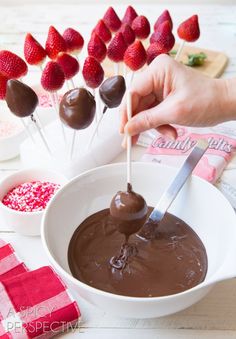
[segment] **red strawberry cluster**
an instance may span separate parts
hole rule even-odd
[[[29,33],[26,35],[24,45],[24,56],[28,64],[41,67],[47,56],[52,61],[48,61],[42,72],[41,81],[42,87],[46,90],[50,92],[56,91],[62,87],[65,81],[73,78],[79,71],[79,63],[77,59],[70,54],[78,54],[84,46],[84,40],[81,34],[73,28],[67,28],[62,35],[58,31],[54,26],[50,26],[45,44],[45,48]]]
[[[135,71],[143,67],[145,63],[149,64],[160,54],[165,53],[169,53],[175,43],[175,38],[172,32],[173,26],[173,22],[168,10],[165,10],[157,19],[154,25],[154,30],[150,37],[150,44],[146,51],[141,41],[148,38],[151,30],[150,23],[146,17],[138,14],[132,6],[128,6],[122,19],[119,18],[113,7],[109,7],[102,18],[98,21],[92,32],[87,48],[88,56],[85,61],[82,69],[82,73],[87,86],[94,88],[99,87],[104,77],[104,71],[101,64],[107,56],[114,63],[124,62],[131,70]],[[73,28],[68,28],[61,34],[54,26],[50,26],[44,48],[30,33],[26,34],[24,45],[24,53],[25,59],[28,64],[42,67],[47,57],[52,60],[47,62],[42,72],[41,83],[44,89],[48,91],[55,91],[61,88],[66,80],[72,79],[79,71],[80,68],[78,60],[72,55],[79,53],[84,45],[84,40],[81,34]],[[0,99],[4,99],[6,90],[6,84],[8,79],[17,79],[22,77],[26,74],[28,69],[25,61],[15,54],[9,51],[2,50],[0,53]],[[191,43],[199,38],[200,33],[197,15],[194,15],[180,24],[177,30],[179,38]]]
[[[150,44],[147,50],[147,64],[149,64],[159,55],[165,53],[169,53],[173,47],[175,43],[175,38],[172,32],[173,27],[173,23],[172,19],[168,10],[165,10],[157,19],[154,25],[154,31],[151,35],[150,40]],[[183,41],[191,42],[195,41],[199,38],[200,34],[198,19],[197,15],[194,15],[179,25],[177,32],[180,39],[185,40]]]

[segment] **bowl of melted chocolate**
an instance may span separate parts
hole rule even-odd
[[[153,227],[151,239],[142,236],[142,226],[163,192],[175,175],[175,169],[151,163],[133,163],[133,185],[126,187],[125,179],[125,164],[114,164],[96,168],[78,176],[62,188],[50,203],[46,211],[42,227],[42,240],[48,256],[53,266],[78,295],[106,311],[123,317],[142,318],[157,317],[177,312],[200,300],[212,287],[217,281],[236,276],[236,267],[232,258],[236,258],[236,217],[233,209],[221,193],[213,186],[195,176],[191,177],[180,192],[162,221]]]

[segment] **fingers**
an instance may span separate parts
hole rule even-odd
[[[168,104],[167,106],[165,102],[163,102],[158,105],[149,109],[143,111],[134,116],[125,126],[125,127],[124,131],[130,135],[133,136],[140,133],[150,129],[160,127],[158,126],[169,124],[168,118],[169,114]]]
[[[133,116],[142,111],[146,109],[150,108],[156,104],[157,104],[156,97],[153,93],[150,94],[144,97],[140,98],[138,107],[136,111],[133,110],[132,115]],[[124,128],[127,122],[127,116],[126,114],[122,114],[121,119],[120,129],[120,133],[124,133]],[[136,99],[138,98],[134,98],[134,102]],[[136,95],[135,93],[134,95]]]

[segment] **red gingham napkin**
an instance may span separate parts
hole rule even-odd
[[[55,335],[59,332],[66,331],[73,328],[77,324],[80,317],[80,311],[76,303],[71,296],[66,286],[52,268],[48,266],[42,267],[33,271],[29,271],[22,261],[18,258],[11,245],[6,243],[0,239],[0,273],[0,290],[0,339],[10,339],[45,338],[49,338]]]
[[[24,263],[22,261],[16,254],[12,246],[1,239],[0,240],[0,281],[3,279],[10,278],[18,274],[28,271],[28,269]]]
[[[0,339],[15,338],[25,339],[28,338],[49,338],[55,335],[59,332],[73,328],[78,322],[80,315],[79,309],[75,301],[71,298],[65,285],[51,267],[47,266],[35,270],[27,272],[5,280],[0,283],[0,316],[2,320],[0,322]]]

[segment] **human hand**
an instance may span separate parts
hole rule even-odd
[[[225,80],[212,79],[174,60],[170,57],[164,54],[157,57],[143,72],[136,74],[131,87],[132,99],[132,119],[127,123],[126,101],[125,96],[121,104],[121,119],[120,132],[134,136],[133,140],[136,141],[141,132],[154,128],[161,133],[173,138],[177,137],[175,129],[169,124],[174,124],[188,126],[210,126],[215,125],[230,118],[224,114],[225,107],[224,103],[227,99],[227,86]]]

